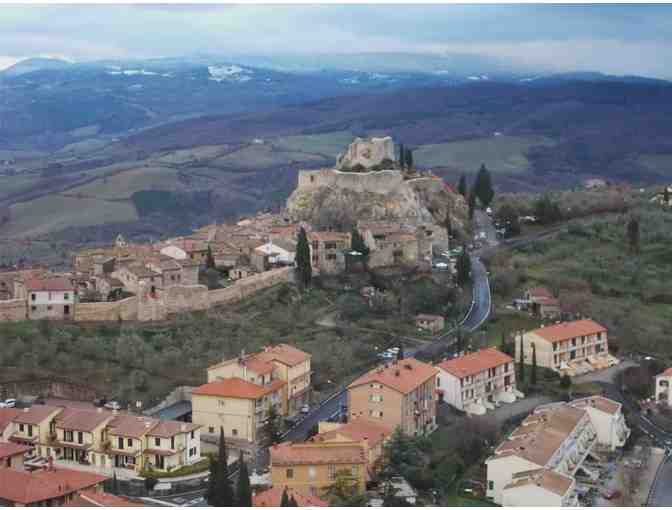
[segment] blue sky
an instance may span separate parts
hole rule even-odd
[[[595,70],[617,74],[635,74],[672,78],[672,5],[477,5],[307,5],[99,5],[82,6],[48,5],[0,6],[0,67],[5,67],[19,59],[35,56],[59,56],[78,61],[113,58],[178,56],[199,53],[220,54],[224,56],[369,52],[458,53],[485,55],[506,59],[519,65],[558,71]]]

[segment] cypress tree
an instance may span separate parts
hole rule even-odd
[[[216,502],[217,484],[217,461],[213,455],[210,455],[209,470],[208,486],[206,496],[207,501],[210,506],[214,506]]]
[[[403,144],[400,144],[399,149],[399,159],[398,161],[401,169],[405,168],[406,159],[405,158],[405,149]]]
[[[212,250],[210,245],[208,245],[206,257],[206,268],[209,269],[216,269],[216,266],[213,254],[212,255]]]
[[[474,212],[476,208],[476,194],[474,189],[472,189],[468,196],[468,205],[469,219],[473,219],[474,215]]]
[[[462,252],[457,260],[456,266],[457,278],[457,282],[459,286],[464,286],[470,281],[471,277],[471,261],[468,253],[465,246],[463,246]]]
[[[298,504],[294,497],[293,493],[290,497],[289,501],[289,505],[287,506],[294,507],[298,507]]]
[[[290,501],[287,492],[287,488],[285,487],[282,494],[281,498],[281,502],[280,506],[282,507],[286,507],[290,506]]]
[[[474,186],[474,190],[478,197],[480,202],[483,207],[488,207],[494,198],[494,191],[492,187],[491,175],[484,164],[482,164],[477,174]]]
[[[235,506],[235,499],[229,478],[228,465],[228,458],[223,428],[220,428],[220,437],[219,448],[216,472],[216,477],[213,506],[222,507],[228,507]]]
[[[249,475],[247,467],[243,459],[243,454],[241,450],[239,458],[239,471],[237,487],[237,506],[242,507],[252,507],[252,494]]]
[[[462,196],[466,198],[467,196],[467,184],[466,177],[463,173],[460,177],[458,184],[458,191]]]
[[[519,376],[518,378],[521,383],[525,381],[524,355],[524,353],[523,336],[521,334],[520,341],[520,348],[519,371]]]
[[[501,335],[500,348],[501,351],[508,354],[508,344],[506,336],[506,333],[502,331]]]
[[[532,385],[536,385],[537,381],[537,364],[536,351],[536,347],[535,343],[532,343],[532,360],[531,379],[530,381]]]
[[[639,221],[635,216],[631,216],[627,226],[627,231],[628,235],[629,245],[631,253],[639,254],[640,250],[640,234]]]
[[[414,165],[413,160],[413,151],[410,149],[406,149],[405,152],[405,156],[406,166],[408,170],[409,170],[413,169]]]
[[[309,288],[312,278],[312,269],[310,257],[310,250],[306,233],[304,228],[301,227],[298,238],[296,253],[296,269],[299,286],[303,289]]]
[[[356,227],[353,227],[351,235],[352,237],[351,246],[352,250],[356,251],[362,254],[365,265],[368,261],[368,258],[370,251],[364,240],[359,232]]]

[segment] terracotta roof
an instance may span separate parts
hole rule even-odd
[[[116,436],[139,438],[154,428],[159,422],[159,420],[146,417],[127,415],[117,415],[109,425],[109,433]]]
[[[253,496],[252,503],[254,507],[280,507],[284,490],[284,488],[276,487],[268,489]],[[288,496],[293,496],[299,507],[326,507],[330,505],[327,502],[315,496],[309,495],[293,489],[287,489]]]
[[[402,393],[407,394],[438,374],[438,370],[430,365],[419,361],[414,358],[406,358],[406,359],[377,367],[362,376],[349,385],[347,389],[352,389],[359,386],[376,382],[382,384]]]
[[[660,374],[658,375],[661,376],[665,376],[667,377],[672,376],[672,367],[670,368],[668,368]]]
[[[608,414],[616,414],[621,411],[622,405],[618,402],[599,395],[594,396],[578,399],[569,403],[569,405],[582,408],[592,407]]]
[[[194,389],[192,394],[197,395],[203,395],[244,399],[257,399],[275,391],[287,383],[281,380],[275,380],[270,384],[264,386],[249,382],[237,377],[233,378],[227,378],[202,385]]]
[[[57,417],[56,422],[57,427],[69,430],[89,432],[94,430],[102,424],[115,417],[111,412],[103,411],[101,407],[99,411],[91,411],[79,409],[69,408],[62,414]]]
[[[1,459],[21,454],[31,451],[34,447],[19,444],[11,443],[0,442],[0,459]]]
[[[586,319],[569,322],[565,322],[550,326],[536,329],[530,332],[550,342],[554,343],[578,337],[595,334],[599,332],[604,332],[608,331],[605,327],[592,320]]]
[[[4,500],[25,505],[42,502],[76,492],[84,489],[94,487],[108,478],[108,477],[92,473],[59,468],[49,470],[41,470],[30,472],[11,469],[0,469],[0,500]]]
[[[29,408],[23,409],[12,421],[15,423],[21,423],[31,425],[37,425],[39,424],[51,416],[56,412],[63,412],[63,408],[54,406],[42,405],[34,405]]]
[[[0,408],[0,437],[3,433],[7,427],[21,411],[20,409],[12,408]]]
[[[513,477],[513,481],[504,487],[504,490],[529,485],[535,485],[543,488],[560,496],[564,496],[570,489],[574,483],[574,479],[549,469],[539,469],[516,473]]]
[[[256,354],[256,358],[263,360],[270,360],[279,362],[289,366],[294,366],[311,358],[311,355],[297,348],[285,343],[267,347],[262,351]]]
[[[543,287],[534,287],[527,290],[528,294],[529,294],[533,297],[537,298],[541,297],[546,298],[553,298],[553,294],[547,289]]]
[[[366,439],[371,448],[383,441],[393,433],[393,428],[382,423],[373,421],[365,418],[356,418],[336,429],[315,435],[312,439],[319,441],[321,438],[327,440],[339,436],[344,436],[353,441],[362,441]]]
[[[201,425],[171,420],[162,420],[147,434],[151,436],[162,437],[172,437],[180,433],[188,433],[194,430],[201,428]]]
[[[340,464],[351,464],[366,463],[365,451],[362,445],[353,443],[298,443],[284,442],[270,448],[271,465],[275,466],[282,465],[295,465]]]
[[[31,278],[25,280],[25,286],[28,291],[74,291],[74,287],[71,281],[66,278],[55,277],[53,278]]]
[[[71,501],[62,506],[67,507],[144,507],[144,504],[129,500],[123,497],[103,492],[98,492],[90,490],[85,490],[76,495]]]
[[[441,362],[438,367],[458,378],[474,375],[481,372],[501,365],[507,363],[514,363],[512,357],[494,348],[486,348],[470,354]]]
[[[324,231],[316,232],[314,231],[307,234],[308,239],[311,241],[315,240],[325,242],[334,241],[339,242],[337,241],[349,242],[351,234],[350,233],[336,232]]]

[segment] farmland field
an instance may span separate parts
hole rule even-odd
[[[91,183],[67,191],[68,196],[80,195],[84,197],[113,200],[130,198],[134,192],[144,190],[173,190],[180,186],[177,176],[177,171],[171,168],[157,166],[153,167],[142,167],[126,171],[114,175],[103,177]]]
[[[553,141],[547,138],[532,136],[528,137],[512,136],[494,136],[486,138],[427,145],[422,145],[414,151],[414,162],[421,167],[443,167],[456,168],[469,172],[476,172],[483,162],[491,172],[498,173],[506,173],[515,174],[527,172],[530,167],[526,154],[530,147],[538,145],[554,145]]]
[[[253,144],[234,152],[218,158],[210,162],[210,166],[214,166],[228,169],[257,170],[282,165],[286,165],[294,163],[298,163],[315,166],[318,166],[324,163],[324,158],[318,155],[295,151],[277,150],[266,144]]]
[[[334,132],[310,135],[304,135],[280,137],[272,141],[273,146],[282,149],[322,155],[330,158],[334,158],[341,152],[343,152],[352,141],[355,136],[349,131],[337,131]]]

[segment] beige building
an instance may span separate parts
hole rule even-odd
[[[269,450],[270,454],[270,466],[272,483],[274,487],[285,487],[315,496],[322,496],[325,490],[336,482],[338,476],[347,476],[350,480],[354,489],[360,493],[364,491],[367,478],[367,463],[365,447],[361,442],[354,441],[348,442],[333,442],[311,441],[303,443],[293,443],[287,442],[272,446]]]
[[[382,458],[384,451],[384,447],[395,429],[383,423],[365,418],[357,418],[345,424],[326,422],[320,422],[318,425],[318,434],[312,437],[313,442],[326,442],[330,443],[349,442],[360,442],[364,446],[369,472],[372,473],[376,465]]]
[[[672,406],[672,393],[671,389],[672,385],[672,368],[668,368],[663,372],[655,377],[655,392],[654,392],[656,403],[660,404],[664,404],[668,406]]]
[[[345,268],[345,257],[344,252],[350,249],[351,245],[351,234],[338,232],[309,232],[307,235],[309,243],[311,261],[313,269],[323,273],[330,274],[342,272]]]
[[[64,410],[55,418],[51,440],[52,451],[47,450],[47,456],[58,458],[62,456],[63,460],[79,463],[90,463],[94,465],[99,465],[100,456],[104,454],[103,448],[106,440],[106,428],[113,419],[115,415],[104,411],[101,407],[96,411],[91,411],[72,408]]]
[[[430,365],[420,362],[412,357],[377,367],[359,378],[348,386],[348,409],[351,420],[366,418],[383,423],[392,428],[400,427],[403,432],[410,435],[426,435],[436,429],[436,377],[439,371]]]
[[[418,314],[415,318],[416,325],[417,327],[431,332],[435,334],[444,329],[445,325],[445,319],[443,316],[430,314]]]
[[[493,410],[502,403],[512,403],[524,395],[516,389],[515,364],[513,358],[493,348],[488,348],[463,356],[443,361],[436,366],[439,370],[437,385],[439,398],[459,410],[478,415],[484,414],[489,409]]]
[[[55,419],[64,409],[60,407],[41,405],[33,405],[32,407],[23,409],[16,417],[11,420],[8,433],[10,441],[20,444],[34,446],[36,454],[43,457],[48,457],[50,454],[49,446],[53,438],[55,431]]]
[[[619,362],[608,351],[607,329],[593,320],[585,319],[569,322],[564,322],[527,332],[522,336],[524,359],[527,364],[532,364],[532,346],[536,346],[536,358],[538,366],[546,367],[559,372],[571,375],[577,375],[597,369],[605,368]],[[516,359],[520,359],[521,340],[516,339]]]
[[[249,354],[242,353],[238,358],[226,360],[208,368],[208,382],[237,377],[256,384],[267,385],[277,379],[284,381],[288,384],[282,388],[282,406],[277,410],[284,415],[293,415],[299,412],[303,406],[310,402],[311,379],[311,355],[301,350],[287,344],[279,344],[274,346],[267,346],[260,352]]]
[[[566,403],[562,402],[540,406],[509,434],[486,461],[487,473],[487,497],[498,504],[513,506],[538,506],[538,498],[541,493],[530,485],[530,477],[544,483],[544,491],[549,491],[549,502],[558,502],[563,506],[578,506],[578,501],[572,484],[563,479],[568,478],[575,482],[577,474],[594,481],[599,478],[599,473],[591,469],[586,463],[587,458],[599,463],[601,451],[612,451],[624,445],[630,432],[624,421],[621,404],[599,396],[595,396]]]
[[[263,425],[268,416],[271,406],[275,408],[278,414],[283,414],[283,390],[287,384],[284,380],[276,379],[267,384],[257,384],[237,377],[219,379],[196,388],[192,392],[192,421],[204,428],[204,434],[217,437],[223,427],[225,437],[231,439],[248,443],[255,443],[259,438],[259,430]]]

